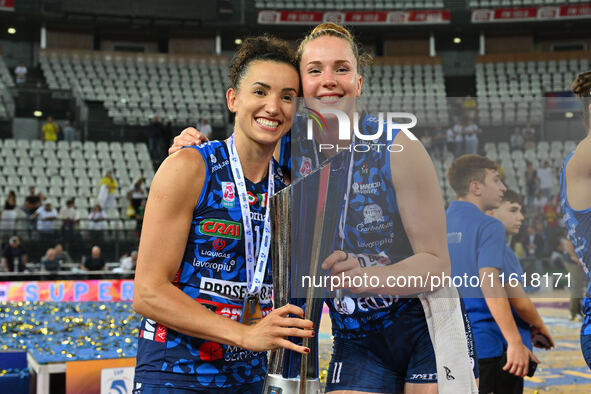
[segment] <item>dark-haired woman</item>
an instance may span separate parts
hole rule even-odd
[[[141,324],[135,379],[135,393],[191,393],[196,392],[261,393],[266,369],[266,350],[282,347],[305,353],[310,350],[284,339],[289,336],[313,337],[312,322],[288,315],[304,316],[301,309],[291,305],[272,311],[269,251],[270,241],[270,225],[267,203],[268,196],[285,185],[272,157],[276,143],[291,127],[295,100],[299,91],[299,78],[292,54],[285,42],[267,37],[246,39],[232,61],[230,72],[231,86],[226,95],[228,108],[236,114],[233,134],[227,141],[210,143],[182,150],[166,159],[159,169],[152,183],[145,214],[135,280],[133,308],[145,317]]]
[[[10,231],[14,230],[17,215],[16,206],[16,195],[14,190],[10,190],[5,202],[3,209],[0,209],[0,229]]]
[[[583,109],[583,116],[587,133],[586,137],[579,143],[574,151],[565,159],[561,174],[561,189],[560,198],[564,221],[568,231],[568,236],[573,245],[577,256],[588,278],[591,279],[591,124],[590,120],[591,108],[591,71],[580,73],[572,84],[572,90],[582,103]],[[587,365],[591,368],[591,280],[587,287],[583,305],[583,312],[584,318],[580,333],[581,349]]]

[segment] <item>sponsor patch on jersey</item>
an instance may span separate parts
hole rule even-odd
[[[364,224],[368,224],[376,222],[379,223],[384,221],[383,210],[379,205],[375,204],[369,204],[363,208]]]
[[[237,222],[230,221],[219,219],[213,219],[209,218],[201,221],[199,225],[199,230],[203,235],[207,235],[233,239],[240,239],[242,232],[242,224]]]
[[[215,163],[215,164],[211,166],[211,172],[212,174],[221,169],[222,169],[228,165],[229,165],[229,160],[224,160],[224,161],[220,163],[212,162]],[[212,155],[214,158],[216,157]],[[210,158],[211,160],[211,157]],[[217,162],[217,159],[216,160]]]
[[[147,319],[144,321],[144,325],[140,332],[140,337],[149,340],[163,343],[167,341],[166,340],[167,328],[151,319]]]
[[[231,208],[234,207],[235,201],[235,196],[234,183],[232,182],[221,182],[222,187],[223,197],[222,205],[227,208]]]
[[[226,245],[226,243],[223,239],[217,238],[213,240],[212,245],[213,249],[219,251],[224,249]]]
[[[215,302],[213,301],[196,298],[197,301],[209,309],[217,314],[222,315],[236,321],[240,321],[243,305],[237,305],[221,303]],[[267,308],[261,308],[262,317],[266,316],[272,311],[272,307]]]
[[[202,277],[199,287],[201,294],[205,294],[222,297],[234,301],[243,301],[247,294],[247,282],[237,282],[205,277]],[[258,293],[260,305],[271,303],[271,299],[272,285],[267,284],[263,284],[260,293]]]
[[[300,167],[299,171],[302,176],[306,176],[312,172],[312,160],[308,157],[303,157],[302,159],[302,163]]]
[[[256,195],[253,193],[249,191],[248,193],[247,191],[247,199],[250,206],[254,206],[255,204],[259,203],[262,208],[265,208],[267,204],[267,193],[257,194]]]
[[[265,221],[264,220],[264,214],[259,212],[255,212],[251,211],[250,214],[250,216],[251,220],[255,220],[261,222]]]
[[[381,187],[382,182],[380,181],[376,181],[378,182],[365,183],[361,182],[357,182],[353,183],[352,188],[354,193],[363,195],[372,194],[378,194]]]

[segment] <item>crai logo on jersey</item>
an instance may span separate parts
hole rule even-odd
[[[240,239],[242,232],[242,224],[237,222],[230,221],[218,219],[205,219],[200,222],[199,227],[199,231],[204,235],[216,236],[219,237],[233,239]]]
[[[418,141],[418,138],[409,130],[417,125],[417,118],[413,113],[399,112],[379,112],[377,117],[373,116],[367,119],[376,123],[377,129],[374,134],[368,134],[360,132],[359,123],[360,115],[356,110],[353,114],[353,134],[358,141],[351,145],[351,121],[348,115],[343,111],[335,109],[323,109],[321,112],[305,107],[307,118],[307,139],[310,140],[314,139],[314,129],[315,125],[321,132],[325,132],[329,129],[324,115],[334,115],[338,122],[338,142],[343,141],[344,145],[339,144],[321,143],[317,146],[319,151],[328,150],[364,152],[368,152],[372,150],[379,152],[386,150],[389,152],[400,152],[405,148],[399,144],[386,144],[371,142],[379,140],[384,132],[387,132],[387,141],[393,141],[393,131],[399,130],[405,134],[412,141]],[[403,119],[410,120],[406,123],[394,121]]]

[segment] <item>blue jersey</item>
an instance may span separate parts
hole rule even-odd
[[[390,168],[389,153],[384,146],[393,143],[387,140],[385,131],[379,141],[371,141],[373,146],[368,152],[343,153],[353,155],[349,192],[349,203],[346,210],[343,245],[339,243],[334,247],[356,255],[362,266],[383,265],[396,263],[412,255],[413,251],[403,226],[396,199]],[[386,327],[390,326],[396,318],[410,303],[419,302],[418,299],[402,299],[388,295],[377,295],[368,297],[347,297],[327,300],[332,320],[333,333],[336,338],[360,338],[379,333]],[[314,141],[305,140],[306,132],[292,133],[292,175],[294,179],[306,175],[319,165],[318,158],[323,156],[318,151]],[[371,116],[363,116],[360,122],[360,132],[373,136],[378,126],[378,118]],[[397,133],[397,129],[392,136],[393,141]],[[301,126],[302,122],[297,122],[296,127]]]
[[[291,174],[291,131],[290,131],[284,135],[279,142],[280,146],[280,150],[279,165],[284,174]]]
[[[498,220],[485,214],[475,205],[469,202],[461,201],[453,201],[446,212],[448,244],[451,262],[451,276],[466,278],[458,288],[460,294],[464,299],[465,307],[472,325],[477,352],[479,359],[498,357],[503,353],[502,337],[499,337],[499,329],[487,305],[477,280],[479,276],[479,270],[486,267],[496,268],[502,272],[504,265],[505,235],[505,226]]]
[[[177,274],[173,282],[180,290],[214,312],[235,320],[240,320],[243,302],[247,292],[243,219],[231,169],[227,147],[224,142],[214,141],[194,147],[202,156],[206,165],[206,176],[200,197],[194,211],[186,248]],[[230,388],[263,380],[266,372],[266,352],[256,352],[184,335],[149,319],[143,319],[139,338],[136,373],[136,381],[148,384],[166,385],[179,388],[213,389],[218,388]],[[267,203],[267,178],[256,184],[246,181],[255,245],[257,252],[262,231]],[[270,312],[272,307],[271,293],[272,289],[271,265],[269,260],[259,298],[264,316]],[[275,165],[275,191],[285,187],[279,167]]]
[[[520,262],[515,254],[508,244],[505,244],[504,257],[504,266],[503,270],[505,281],[504,286],[509,286],[515,281],[510,278],[517,278],[523,287],[524,284],[523,279],[523,271]],[[522,319],[512,308],[514,318],[518,329],[522,339],[523,344],[531,350],[532,350],[532,346],[531,333],[529,324]],[[503,336],[503,342],[506,343]]]
[[[560,178],[561,189],[560,196],[560,205],[564,223],[567,229],[569,239],[572,243],[577,256],[583,267],[588,277],[591,279],[591,207],[584,210],[576,210],[571,207],[567,199],[566,186],[566,167],[574,152],[572,152],[565,160],[561,171]],[[585,317],[581,331],[581,335],[591,335],[591,283],[588,284],[583,307],[583,312]]]

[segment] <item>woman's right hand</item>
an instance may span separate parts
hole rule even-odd
[[[173,145],[168,150],[169,155],[174,153],[187,146],[198,145],[208,141],[207,137],[196,129],[192,127],[188,127],[182,131],[179,135],[175,137],[173,141]]]
[[[312,321],[304,319],[304,312],[302,308],[289,304],[274,310],[261,320],[255,324],[250,326],[245,326],[244,335],[241,347],[253,351],[259,352],[281,348],[285,348],[303,354],[309,353],[310,349],[306,347],[297,345],[287,339],[288,336],[310,338],[315,336],[314,325]],[[289,317],[289,314],[299,316],[299,318]]]

